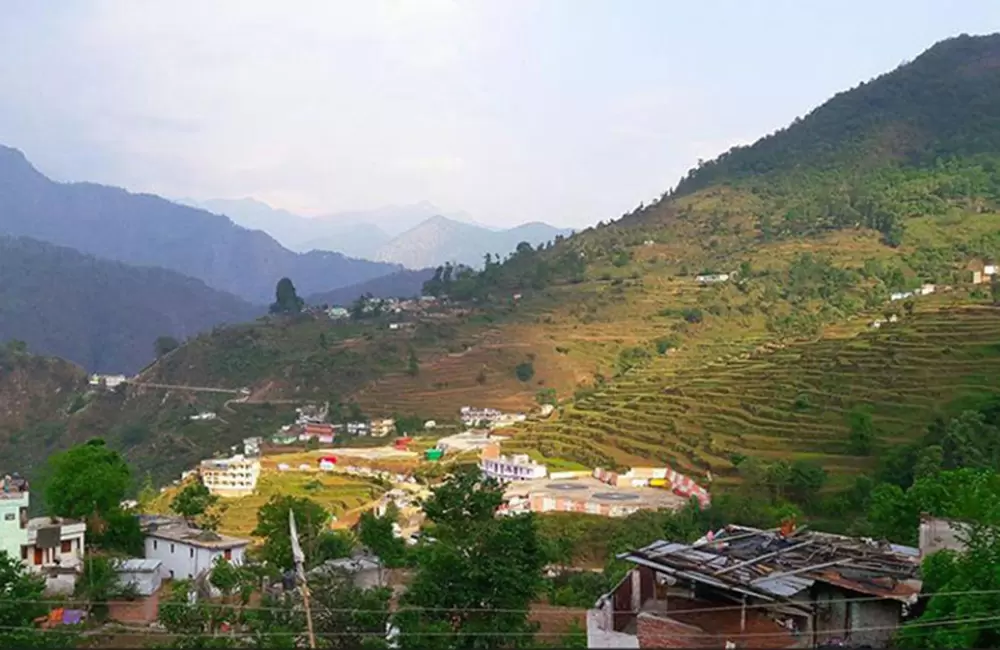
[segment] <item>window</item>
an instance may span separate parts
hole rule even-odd
[[[170,549],[171,554],[173,554],[175,551],[175,545],[172,543],[171,542]]]
[[[195,553],[194,548],[190,548],[189,551],[189,557],[194,558]]]
[[[19,512],[20,524],[20,528],[24,530],[27,526],[28,520],[28,507],[21,507]]]
[[[152,545],[154,550],[156,550],[158,545],[157,544],[157,540],[154,539]]]
[[[61,553],[70,553],[72,550],[72,540],[62,540],[60,548]]]
[[[21,546],[21,559],[23,560],[27,560],[28,558],[28,546]]]
[[[11,512],[9,513],[5,513],[4,518],[5,521],[13,521],[15,518],[15,513]]]
[[[224,552],[224,558],[229,562],[232,558],[232,550],[230,549],[225,549]]]

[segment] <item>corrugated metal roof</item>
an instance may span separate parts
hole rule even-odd
[[[738,526],[731,526],[714,533],[711,540],[706,536],[691,545],[661,540],[617,557],[667,574],[723,589],[766,599],[791,597],[820,582],[859,592],[908,602],[921,589],[921,583],[917,576],[919,550],[911,547],[803,530],[786,537],[775,530],[760,530]]]

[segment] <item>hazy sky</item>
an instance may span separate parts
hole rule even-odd
[[[478,221],[510,225],[534,219],[577,227],[616,216],[668,189],[700,157],[707,158],[780,127],[837,92],[888,70],[949,35],[1000,31],[999,0],[730,0],[543,0],[451,1],[141,0],[43,2],[0,0],[0,143],[20,147],[42,171],[60,180],[91,180],[169,196],[226,197],[253,196],[280,207],[311,214],[428,200],[449,211],[465,210]]]

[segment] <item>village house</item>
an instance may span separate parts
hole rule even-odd
[[[471,427],[480,427],[501,428],[513,425],[526,420],[526,415],[522,413],[514,413],[508,414],[492,408],[477,408],[465,406],[460,409],[460,419],[463,425]]]
[[[252,458],[259,457],[261,453],[261,447],[263,443],[263,437],[248,437],[243,440],[243,453],[245,457]]]
[[[964,522],[922,514],[920,519],[919,538],[919,549],[922,558],[939,551],[944,550],[963,552],[967,549],[967,543],[968,535],[972,532],[969,524]]]
[[[249,545],[249,540],[223,535],[191,526],[181,518],[161,516],[140,516],[140,522],[144,535],[145,559],[161,561],[160,574],[162,579],[199,579],[206,575],[220,558],[235,564],[242,564],[246,550]]]
[[[906,299],[913,297],[914,294],[911,290],[906,292],[895,292],[890,295],[890,301],[896,301]]]
[[[326,309],[326,315],[332,320],[340,320],[349,318],[350,314],[349,310],[344,307],[334,306]]]
[[[346,424],[346,430],[348,435],[357,436],[366,436],[370,434],[371,430],[370,423],[367,421],[353,421]]]
[[[531,480],[545,478],[548,472],[546,466],[538,463],[525,454],[516,454],[509,456],[501,455],[499,445],[493,444],[485,446],[481,453],[480,467],[484,475],[503,481],[512,481]]]
[[[256,487],[260,472],[260,462],[258,458],[248,458],[242,455],[236,455],[230,458],[205,460],[199,464],[199,473],[202,481],[212,494],[224,497],[238,497],[251,495]]]
[[[141,624],[148,624],[156,620],[158,616],[160,590],[162,585],[162,561],[154,559],[130,558],[117,561],[115,568],[120,584],[132,590],[137,598],[133,600],[116,600],[108,604],[108,618],[122,623]]]
[[[209,421],[217,419],[217,414],[213,412],[202,412],[197,414],[196,414],[189,417],[189,420],[194,421]]]
[[[690,544],[660,541],[617,557],[636,566],[588,612],[588,647],[761,648],[809,648],[840,641],[852,646],[886,647],[901,621],[905,607],[916,602],[921,589],[918,549],[798,529],[788,522],[779,530],[763,530],[731,525]]]
[[[322,423],[310,422],[305,424],[302,431],[298,437],[299,441],[306,442],[312,439],[316,440],[321,444],[332,444],[335,438],[335,429],[333,425],[328,423]]]
[[[395,420],[392,418],[382,418],[378,419],[373,419],[370,424],[371,430],[371,435],[377,437],[385,437],[395,432]]]
[[[503,414],[499,410],[488,408],[476,408],[468,406],[463,406],[460,410],[460,418],[463,425],[470,426],[475,426],[484,423],[489,423]]]
[[[707,284],[725,282],[730,279],[731,275],[727,273],[720,274],[705,274],[696,276],[696,281],[703,284]]]
[[[102,387],[108,390],[113,390],[123,383],[127,382],[127,376],[120,374],[113,375],[103,374],[92,374],[89,379],[89,385],[95,387]]]
[[[0,548],[12,558],[19,558],[29,570],[44,577],[46,581],[46,592],[53,594],[71,594],[81,571],[85,545],[86,526],[84,522],[52,517],[29,518],[30,495],[28,481],[16,474],[5,476],[0,483]]]

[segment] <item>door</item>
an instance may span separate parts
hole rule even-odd
[[[34,565],[41,565],[43,562],[43,549],[35,546],[34,551]]]

